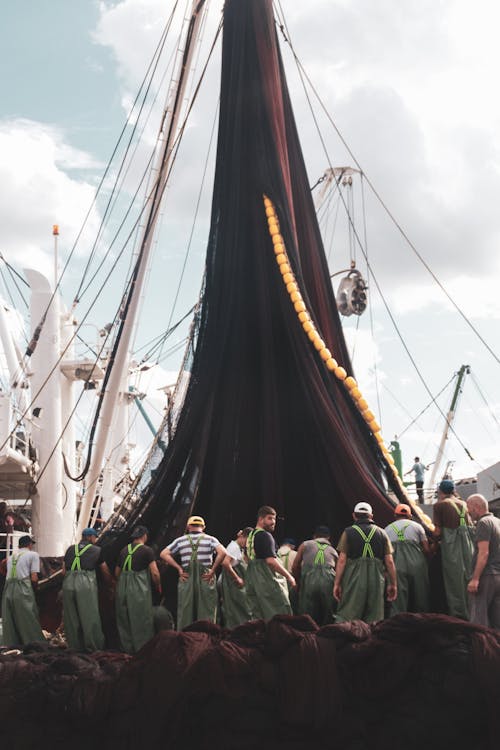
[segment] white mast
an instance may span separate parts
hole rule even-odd
[[[185,48],[180,61],[175,84],[170,94],[158,141],[160,146],[153,170],[157,177],[147,200],[144,214],[146,218],[141,235],[137,274],[131,292],[126,318],[123,322],[120,340],[116,351],[112,369],[102,404],[98,438],[94,447],[87,477],[85,494],[83,500],[78,523],[78,534],[88,523],[96,495],[97,486],[103,465],[108,435],[111,428],[124,373],[128,372],[130,354],[129,350],[153,241],[155,223],[159,213],[159,207],[167,179],[172,151],[176,139],[179,119],[195,47],[203,17],[205,0],[192,0],[191,14],[186,34]]]
[[[58,365],[60,356],[60,319],[58,294],[53,295],[51,286],[47,278],[37,271],[25,268],[25,274],[32,291],[31,300],[31,316],[32,326],[36,326],[45,314],[45,319],[36,348],[31,357],[32,374],[31,379],[32,395],[40,392],[32,405],[39,410],[38,428],[33,428],[32,437],[38,451],[38,460],[42,474],[37,482],[37,492],[32,499],[32,523],[34,536],[37,541],[37,550],[41,556],[62,556],[66,550],[65,540],[62,533],[63,523],[62,481],[63,471],[62,451],[53,449],[60,437],[62,425],[61,410],[61,381],[63,376]],[[46,375],[55,367],[52,375]]]

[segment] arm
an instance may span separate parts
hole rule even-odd
[[[34,572],[33,571],[30,575],[31,581],[33,588],[36,588],[38,584],[38,573]]]
[[[176,561],[173,556],[168,547],[166,547],[160,554],[160,558],[168,565],[172,566],[178,571],[180,579],[185,582],[189,577],[188,572],[183,569]]]
[[[154,559],[149,565],[149,569],[152,581],[157,591],[161,594],[161,582],[160,575],[157,564]]]
[[[120,575],[121,571],[121,568],[118,566],[116,566],[115,569],[115,574],[114,574],[116,579],[118,579]]]
[[[216,548],[216,556],[212,566],[208,571],[202,575],[202,579],[206,581],[211,581],[213,578],[217,570],[226,556],[226,550],[223,545],[219,544]]]
[[[384,557],[384,565],[389,577],[389,583],[387,586],[387,593],[386,597],[389,602],[395,601],[397,597],[397,579],[396,570],[392,554],[386,554]]]
[[[109,568],[106,562],[104,561],[100,563],[99,568],[102,574],[103,578],[107,583],[111,583],[113,581],[113,577]]]
[[[421,539],[421,546],[425,556],[429,558],[431,555],[431,551],[429,543],[426,536]]]
[[[296,588],[296,583],[295,579],[291,573],[289,573],[276,557],[269,557],[264,559],[266,563],[272,571],[277,573],[281,575],[286,578],[292,588]]]
[[[345,552],[340,552],[336,567],[336,573],[334,586],[333,591],[333,595],[336,600],[340,601],[342,594],[342,589],[341,584],[344,573],[347,560],[347,556]]]
[[[298,549],[292,565],[292,574],[296,581],[298,582],[300,578],[301,571],[301,567],[303,555],[303,548],[304,544],[302,543]]]
[[[226,555],[222,563],[222,566],[228,575],[232,578],[235,583],[239,588],[243,588],[244,584],[244,580],[239,576],[238,576],[231,563],[232,559],[233,559],[230,555]]]
[[[477,541],[478,551],[476,564],[470,581],[467,588],[468,592],[475,595],[478,591],[480,578],[483,572],[489,557],[489,540]]]

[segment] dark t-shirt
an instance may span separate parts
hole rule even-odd
[[[273,536],[268,532],[263,530],[256,533],[254,537],[254,547],[255,557],[258,559],[264,559],[277,556],[276,544]]]
[[[101,554],[101,548],[92,544],[89,549],[80,555],[80,568],[83,570],[94,570],[102,563]],[[75,545],[71,545],[67,550],[64,557],[64,560],[66,571],[70,571],[72,564],[75,559]],[[81,542],[77,545],[80,550],[87,546],[88,542]]]
[[[385,531],[371,522],[362,520],[355,523],[364,533],[368,537],[372,527],[376,529],[374,534],[370,541],[371,548],[375,557],[382,560],[388,554],[392,554],[393,550],[391,543]],[[345,529],[337,546],[337,551],[345,553],[348,558],[358,558],[362,557],[365,542],[359,532],[352,526]]]
[[[476,543],[474,552],[473,569],[476,563],[478,547],[476,542],[485,541],[489,541],[488,559],[482,575],[500,575],[500,520],[490,513],[488,513],[480,518],[477,523],[475,539]]]
[[[152,561],[156,560],[153,550],[148,546],[141,544],[137,549],[132,556],[132,560],[131,567],[132,571],[138,572],[147,569]],[[117,565],[120,569],[123,568],[124,562],[128,554],[128,545],[121,550],[118,558]],[[132,544],[131,549],[133,550],[136,545]]]
[[[455,529],[459,527],[460,523],[460,515],[465,509],[465,521],[467,525],[471,525],[471,521],[467,510],[467,506],[465,502],[459,498],[453,497],[440,500],[433,506],[433,520],[436,525],[441,528]]]

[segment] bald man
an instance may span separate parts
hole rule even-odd
[[[500,630],[500,520],[490,513],[488,503],[482,494],[473,494],[467,500],[468,511],[472,519],[476,524],[476,533],[474,546],[473,567],[473,573],[468,585],[468,589],[471,622]]]

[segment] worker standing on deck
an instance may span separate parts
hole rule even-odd
[[[62,590],[64,629],[69,647],[79,651],[85,650],[100,650],[104,648],[104,640],[99,609],[97,577],[96,572],[99,567],[107,581],[111,581],[111,575],[107,565],[101,558],[101,549],[95,543],[97,539],[97,531],[93,528],[85,528],[82,533],[81,541],[77,544],[70,546],[65,553],[63,569],[64,575]]]
[[[247,554],[249,560],[247,574],[247,591],[250,607],[254,617],[258,618],[269,619],[278,614],[292,614],[288,590],[288,584],[294,589],[296,584],[292,574],[287,571],[277,557],[276,544],[271,532],[275,530],[276,520],[276,510],[269,506],[263,506],[258,510],[256,526],[248,536],[247,545]]]
[[[40,624],[39,615],[34,593],[34,589],[38,582],[38,575],[40,571],[40,557],[33,549],[35,541],[30,535],[20,537],[18,544],[18,552],[12,555],[7,562],[7,576],[2,601],[3,644],[9,646],[22,645],[35,641],[45,641]]]
[[[117,624],[121,645],[126,653],[135,653],[154,636],[154,628],[152,594],[152,585],[161,593],[160,575],[153,550],[145,544],[148,538],[148,529],[143,526],[137,526],[133,531],[131,537],[131,543],[121,550],[115,570],[115,574],[118,580],[116,600],[116,612]]]
[[[177,613],[177,629],[181,630],[197,620],[209,620],[216,623],[217,615],[217,598],[216,573],[226,555],[226,549],[215,537],[205,533],[205,520],[199,516],[191,516],[187,522],[186,533],[176,539],[161,552],[160,556],[165,562],[179,571]],[[180,564],[175,560],[174,555],[180,555]]]
[[[405,473],[405,476],[413,472],[414,472],[415,476],[415,481],[417,497],[419,502],[422,503],[424,502],[424,493],[423,489],[424,485],[424,479],[425,471],[429,468],[421,462],[419,457],[415,457],[414,464],[410,470]]]
[[[384,618],[384,592],[385,580],[384,573],[388,574],[387,599],[391,603],[397,598],[397,576],[392,554],[392,545],[384,530],[373,523],[373,513],[371,505],[366,502],[358,502],[353,511],[354,524],[345,529],[337,546],[339,557],[336,570],[336,577],[333,591],[335,599],[339,602],[337,612],[337,621],[348,621],[360,619],[370,623]]]
[[[472,526],[466,503],[454,494],[455,487],[452,480],[445,479],[438,485],[438,500],[433,509],[433,519],[435,526],[435,537],[440,540],[441,555],[444,585],[449,615],[465,619],[469,616],[467,587],[472,573],[473,544],[472,539]]]
[[[331,544],[330,531],[327,526],[318,526],[315,530],[312,539],[304,541],[299,547],[293,564],[292,573],[299,586],[298,607],[299,614],[309,614],[320,626],[333,623],[336,604],[333,594],[333,588],[335,577],[335,567],[338,554]]]
[[[393,553],[397,574],[397,599],[391,603],[391,615],[401,612],[429,612],[429,580],[427,558],[429,554],[429,544],[422,525],[412,520],[411,508],[403,503],[395,507],[395,520],[384,529],[393,547]]]
[[[476,527],[472,573],[468,586],[471,622],[500,630],[500,520],[490,512],[487,500],[481,494],[473,494],[466,500],[471,519],[476,522]]]
[[[235,539],[228,544],[226,556],[223,561],[221,578],[223,622],[226,627],[233,628],[240,624],[252,619],[245,584],[247,566],[246,547],[248,536],[252,531],[251,526],[238,531]]]

